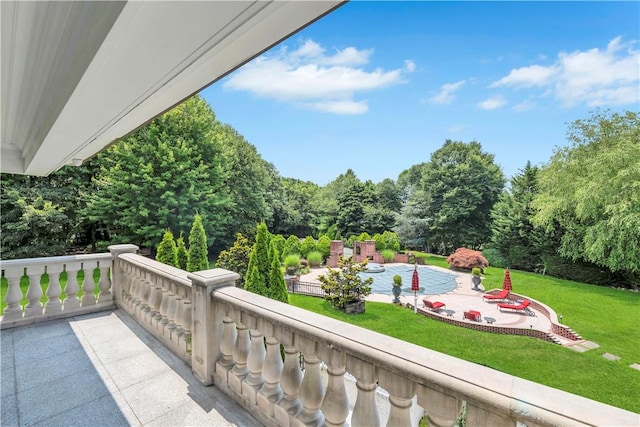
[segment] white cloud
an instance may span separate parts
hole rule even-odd
[[[617,37],[609,42],[605,50],[595,48],[585,51],[561,52],[553,64],[547,66],[533,65],[512,70],[508,75],[492,83],[489,87],[503,87],[526,88],[539,87],[545,89],[544,93],[552,95],[566,106],[585,104],[589,106],[619,106],[637,103],[640,98],[640,50],[634,48],[634,43],[623,44],[621,37]]]
[[[410,73],[416,70],[416,65],[414,61],[410,60],[405,60],[404,62],[406,71]]]
[[[490,98],[489,98],[479,103],[478,102],[478,107],[485,110],[492,110],[500,108],[505,105],[506,105],[506,101],[503,97],[499,96],[495,96]]]
[[[360,50],[351,46],[328,55],[322,46],[311,40],[307,40],[300,47],[290,52],[286,46],[273,54],[261,56],[233,73],[222,85],[227,89],[250,92],[258,96],[292,103],[316,110],[338,114],[361,114],[368,111],[367,101],[355,100],[356,94],[383,88],[403,82],[403,72],[415,70],[415,64],[411,61],[405,61],[405,69],[383,70],[379,68],[367,71],[363,66],[368,64],[373,49]]]
[[[466,129],[468,127],[464,125],[455,125],[448,128],[447,127],[447,132],[450,133],[454,134],[459,133]]]
[[[529,100],[527,100],[516,104],[513,108],[513,110],[517,112],[523,112],[528,111],[536,107],[535,103]]]
[[[441,86],[439,93],[429,99],[430,102],[434,104],[450,104],[455,98],[455,92],[465,85],[466,80],[462,80],[454,83],[447,83]]]

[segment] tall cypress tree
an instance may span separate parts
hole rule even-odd
[[[279,253],[273,241],[270,246],[270,252],[271,262],[269,271],[269,275],[267,287],[267,296],[273,299],[283,302],[288,303],[288,295],[281,266],[280,257]]]
[[[194,220],[189,236],[189,250],[187,266],[187,271],[193,272],[196,271],[200,271],[209,269],[207,240],[201,216],[196,213]]]
[[[185,244],[182,232],[177,240],[177,252],[178,268],[185,270],[187,269],[188,259],[188,251]]]

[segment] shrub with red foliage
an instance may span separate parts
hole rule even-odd
[[[446,260],[450,267],[459,269],[470,270],[477,267],[484,268],[489,265],[487,259],[483,256],[481,251],[477,251],[462,247],[457,249],[454,253],[448,256]]]

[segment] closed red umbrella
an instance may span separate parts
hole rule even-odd
[[[503,290],[506,290],[510,292],[512,291],[512,286],[509,269],[507,268],[505,271],[505,273],[503,283]]]
[[[417,270],[417,266],[414,266],[414,270],[412,278],[412,291],[416,292],[419,291],[419,279]]]
[[[417,265],[414,265],[414,271],[412,277],[412,291],[414,291],[414,313],[417,313],[417,291],[419,291],[419,279],[417,269]]]

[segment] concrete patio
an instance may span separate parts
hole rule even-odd
[[[192,375],[191,368],[146,331],[128,315],[120,310],[110,310],[1,331],[1,426],[177,426],[261,426],[259,422],[217,388],[204,386]]]

